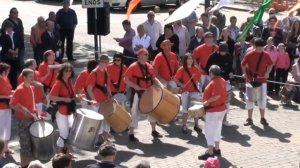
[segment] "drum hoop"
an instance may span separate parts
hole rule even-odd
[[[109,115],[105,115],[102,113],[101,112],[101,106],[98,111],[98,113],[102,115],[104,119],[113,115],[115,111],[114,111],[110,114]],[[117,104],[118,105],[119,105],[117,101],[113,98],[112,97],[113,102]],[[113,110],[115,110],[114,108]]]
[[[142,112],[147,114],[153,112],[159,105],[161,101],[163,98],[164,92],[163,91],[163,87],[162,89],[159,85],[158,87],[162,92],[159,102],[151,111],[147,112]],[[140,102],[141,102],[139,99],[138,108],[141,113],[140,106]],[[152,85],[152,87],[153,87],[153,86]],[[146,91],[145,90],[145,92],[146,92]]]
[[[50,124],[53,128],[52,132],[47,136],[43,137],[41,138],[44,138],[48,137],[52,135],[54,131],[54,127],[53,126],[49,121],[41,120],[36,120],[38,121],[34,121],[34,122],[30,124],[29,128],[29,132],[32,137],[42,139],[40,138],[42,137],[38,137],[33,135],[32,134],[30,131],[31,126],[36,122],[43,121]]]

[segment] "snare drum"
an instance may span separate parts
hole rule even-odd
[[[197,104],[192,106],[188,109],[188,112],[189,116],[194,117],[192,118],[196,118],[203,117],[205,114],[205,110],[203,105]]]

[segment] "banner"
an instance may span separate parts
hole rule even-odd
[[[127,13],[127,20],[130,20],[130,16],[133,11],[133,9],[142,1],[140,0],[131,0],[128,6]]]

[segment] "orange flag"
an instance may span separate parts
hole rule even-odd
[[[297,4],[292,8],[289,10],[289,13],[293,12],[299,9],[300,9],[300,0],[298,0]]]
[[[131,0],[128,6],[127,13],[127,19],[128,21],[133,10],[141,1],[142,0]]]

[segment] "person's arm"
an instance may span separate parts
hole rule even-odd
[[[138,85],[132,82],[129,78],[130,77],[125,77],[125,81],[127,86],[130,87],[131,87],[135,90],[138,91],[143,89]]]
[[[268,79],[269,77],[270,72],[272,71],[273,65],[271,64],[272,65],[268,65],[267,68],[265,76],[265,79]]]
[[[36,45],[35,38],[35,31],[33,27],[31,28],[30,39],[30,43],[32,46],[33,47],[37,46]]]
[[[166,87],[157,79],[159,78],[154,77],[153,80],[155,85],[157,85],[163,88]]]
[[[74,17],[74,29],[75,29],[78,23],[77,15],[75,11],[73,10],[72,10],[74,14],[73,13]]]

